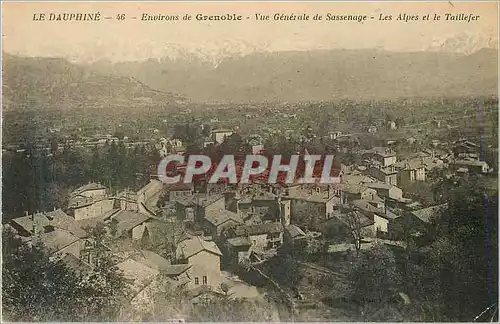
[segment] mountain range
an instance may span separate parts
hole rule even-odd
[[[132,76],[154,88],[164,91],[179,93],[196,102],[236,102],[286,101],[290,102],[305,101],[324,101],[342,98],[355,99],[378,99],[421,96],[449,96],[488,95],[497,93],[497,64],[498,50],[484,48],[472,54],[434,52],[432,51],[408,53],[390,52],[381,50],[324,50],[254,53],[243,56],[235,56],[224,59],[215,67],[207,62],[190,57],[183,59],[152,59],[142,62],[123,62],[115,63],[100,61],[88,65],[89,69],[103,73],[126,76]]]
[[[56,106],[60,109],[75,109],[82,106],[108,107],[119,106],[123,108],[150,104],[175,105],[191,102],[257,103],[264,101],[298,102],[303,101],[324,101],[340,99],[388,99],[406,97],[429,97],[483,95],[497,94],[498,66],[498,49],[483,48],[471,54],[455,52],[424,51],[418,52],[393,52],[375,49],[262,52],[251,52],[245,55],[227,55],[215,63],[195,55],[174,56],[137,62],[114,62],[103,60],[85,64],[76,64],[60,58],[37,58],[21,57],[3,53],[3,108],[22,107],[34,102],[39,106]]]
[[[12,109],[28,109],[32,106],[47,108],[56,108],[63,111],[73,111],[77,109],[99,108],[108,108],[156,103],[167,104],[174,104],[182,102],[186,99],[174,93],[154,89],[131,76],[123,76],[97,73],[85,66],[73,64],[62,58],[39,58],[21,57],[3,53],[2,60],[3,74],[2,101],[3,109],[8,111]]]

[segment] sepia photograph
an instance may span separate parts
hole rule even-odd
[[[499,5],[497,1],[116,1],[2,1],[1,181],[2,229],[1,322],[498,322],[498,179]]]

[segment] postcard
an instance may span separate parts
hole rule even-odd
[[[498,322],[498,3],[494,1],[373,2],[309,1],[109,1],[2,1],[2,320],[8,322]]]

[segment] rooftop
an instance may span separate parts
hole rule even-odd
[[[152,218],[148,215],[136,212],[133,212],[124,210],[120,210],[119,212],[113,215],[112,219],[117,220],[117,235],[120,236],[124,234],[135,227]]]
[[[33,215],[26,216],[13,219],[12,222],[13,222],[20,226],[29,233],[33,233],[33,227],[35,226],[39,232],[43,232],[45,226],[50,225],[57,229],[62,229],[67,231],[80,238],[85,238],[87,235],[80,225],[73,218],[69,216],[60,209],[51,212],[47,212],[37,213]]]
[[[237,227],[234,231],[234,236],[258,235],[265,234],[274,234],[283,232],[284,229],[281,223],[275,222],[277,223],[265,223],[254,225],[245,225]]]
[[[166,275],[179,275],[189,269],[192,266],[187,264],[182,264],[172,265],[170,261],[155,253],[151,251],[142,250],[136,254],[133,258],[134,260],[139,262],[153,269],[155,269]]]
[[[219,209],[217,210],[208,212],[205,216],[205,219],[215,226],[218,226],[230,220],[232,220],[237,223],[242,223],[242,221],[240,217],[235,213],[225,209]]]
[[[340,203],[340,198],[334,195],[335,194],[330,194],[327,192],[317,192],[313,190],[312,194],[310,190],[298,190],[298,191],[291,193],[288,197],[288,198],[301,200],[318,203],[325,203],[331,201],[335,203]]]
[[[285,231],[287,231],[291,238],[294,239],[300,237],[306,237],[306,235],[304,231],[299,227],[293,224],[289,225],[285,228]]]
[[[244,236],[239,236],[241,237],[236,237],[228,239],[227,242],[230,245],[234,247],[251,246],[252,244],[252,243],[248,237]]]
[[[151,282],[159,274],[158,270],[151,268],[139,262],[132,259],[128,259],[118,264],[117,265],[118,269],[122,271],[125,278],[129,280],[132,288],[137,292],[141,290]]]
[[[396,153],[391,149],[387,147],[374,147],[369,150],[366,150],[362,153],[369,154],[373,154],[378,155],[384,157],[391,157],[396,155]]]
[[[54,253],[59,251],[64,248],[81,239],[67,231],[61,230],[56,230],[46,233],[41,233],[38,238],[46,247]]]
[[[448,208],[448,204],[440,204],[442,205],[438,205],[425,208],[413,211],[412,214],[421,220],[426,223],[430,223],[434,217],[437,217]]]
[[[182,241],[177,247],[176,254],[177,259],[185,259],[190,257],[202,251],[207,251],[214,254],[219,256],[222,255],[217,245],[213,242],[206,241],[199,237],[194,237],[187,240]]]
[[[71,196],[75,196],[87,191],[98,190],[107,189],[105,186],[98,183],[89,183],[78,188],[71,193]]]

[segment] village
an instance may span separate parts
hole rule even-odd
[[[402,190],[414,184],[445,180],[451,181],[471,175],[494,177],[492,168],[480,156],[480,145],[462,138],[448,146],[432,145],[421,151],[402,156],[391,147],[374,147],[353,152],[355,164],[338,163],[338,173],[342,180],[340,184],[270,184],[265,182],[231,185],[224,183],[193,183],[163,184],[153,172],[149,182],[138,191],[113,191],[104,184],[94,182],[83,184],[72,192],[64,208],[29,214],[11,220],[8,225],[26,242],[41,242],[54,258],[60,259],[79,272],[93,268],[96,243],[104,248],[127,279],[132,292],[128,297],[134,307],[147,307],[149,293],[166,281],[172,287],[186,291],[193,304],[218,296],[228,295],[232,298],[263,299],[263,288],[246,281],[241,269],[254,269],[253,276],[263,276],[285,294],[299,314],[322,304],[314,288],[307,287],[291,289],[283,288],[265,273],[263,266],[283,254],[292,255],[306,271],[343,277],[336,265],[303,255],[330,255],[334,259],[343,260],[377,243],[403,250],[410,238],[419,242],[424,252],[426,233],[436,224],[447,207],[447,203],[425,204]],[[160,138],[156,146],[161,156],[186,153],[182,140]],[[229,129],[214,129],[204,141],[203,147],[218,147],[238,132]],[[254,137],[245,139],[251,154],[260,154],[266,147]],[[105,235],[98,244],[90,234],[99,226],[105,229]],[[345,134],[334,132],[329,135],[332,140],[340,140]],[[309,154],[306,148],[300,155]],[[397,127],[391,122],[388,127]]]

